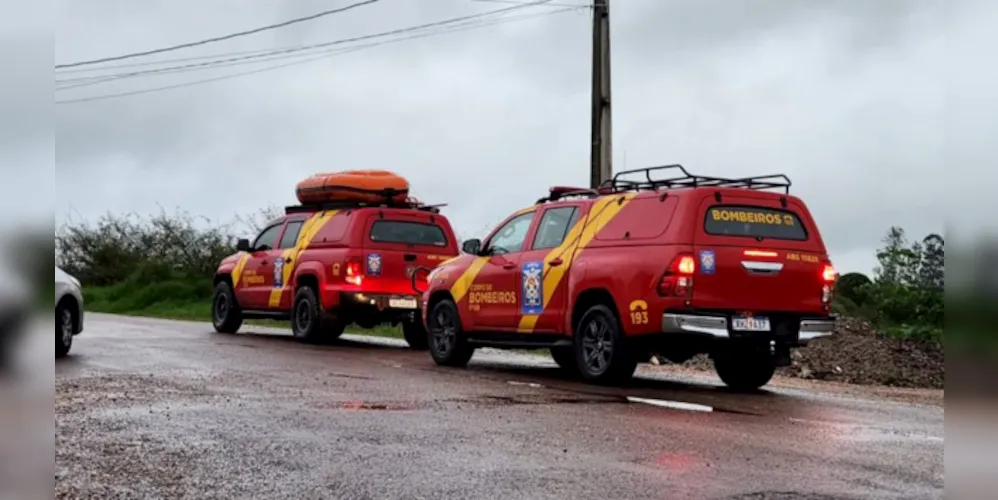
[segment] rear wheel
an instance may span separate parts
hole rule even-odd
[[[415,321],[407,321],[402,323],[402,329],[404,338],[411,348],[415,350],[426,350],[429,344],[428,333],[421,320],[417,318]]]
[[[576,360],[574,351],[572,347],[555,347],[550,349],[551,354],[553,359],[560,368],[564,371],[574,374],[578,374],[578,366]]]
[[[589,382],[600,384],[611,384],[623,382],[632,377],[637,365],[636,357],[630,352],[624,340],[617,315],[607,306],[599,304],[588,309],[581,318],[575,329],[574,351],[577,368],[582,378]]]
[[[297,289],[294,298],[291,316],[292,331],[295,338],[304,343],[315,344],[327,343],[339,337],[343,332],[345,326],[332,325],[329,319],[325,317],[316,293],[311,287],[305,286]]]
[[[330,317],[324,317],[322,321],[322,337],[325,341],[330,342],[339,338],[340,338],[345,331],[347,325],[338,319]]]
[[[55,353],[56,357],[65,357],[70,351],[72,346],[76,323],[73,312],[66,301],[62,301],[57,305],[55,313],[56,324],[55,325]]]
[[[775,361],[772,355],[762,350],[754,352],[726,352],[717,354],[714,359],[715,370],[723,382],[732,389],[738,391],[754,391],[767,384],[775,373]]]
[[[241,309],[235,299],[233,290],[230,284],[224,280],[215,285],[213,296],[212,321],[215,330],[220,333],[236,333],[240,327],[243,321]]]
[[[468,344],[467,340],[463,333],[456,304],[451,299],[444,299],[433,306],[427,319],[429,333],[428,337],[430,354],[436,363],[442,366],[465,367],[473,355],[475,349]]]

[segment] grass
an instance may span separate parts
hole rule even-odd
[[[101,287],[85,287],[84,292],[87,311],[166,319],[201,321],[211,322],[211,303],[210,284],[172,280],[171,281],[149,284],[140,284],[128,281],[111,286]],[[352,325],[347,329],[348,333],[393,338],[402,338],[401,328],[397,326],[381,325],[371,329],[365,329]],[[288,321],[268,320],[247,320],[244,324],[286,329],[290,327]]]

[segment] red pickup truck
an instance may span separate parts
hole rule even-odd
[[[708,352],[722,381],[735,389],[755,389],[768,383],[776,368],[790,363],[789,350],[832,332],[836,320],[829,312],[837,276],[813,218],[802,200],[789,194],[790,180],[782,175],[732,179],[689,174],[680,164],[621,172],[600,189],[556,188],[532,206],[510,215],[483,242],[475,238],[462,244],[465,254],[432,270],[423,298],[424,321],[429,330],[431,356],[440,365],[465,366],[478,346],[549,349],[559,366],[592,382],[617,382],[631,377],[638,363],[659,355],[677,363]]]

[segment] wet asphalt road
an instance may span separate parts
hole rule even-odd
[[[206,324],[88,314],[85,333],[77,338],[70,357],[56,361],[56,494],[64,498],[399,498],[456,499],[933,498],[943,497],[943,408],[780,388],[746,396],[727,392],[711,377],[673,374],[648,368],[628,387],[600,388],[561,378],[549,358],[494,351],[479,351],[466,370],[436,367],[427,353],[400,348],[397,341],[347,336],[338,346],[301,346],[282,331],[245,325],[248,335],[219,336]],[[628,396],[706,405],[714,411],[690,411],[627,401]]]

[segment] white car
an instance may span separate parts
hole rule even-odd
[[[73,337],[83,332],[84,304],[81,285],[78,280],[58,267],[55,267],[55,347],[56,357],[62,357],[67,355],[72,347]]]

